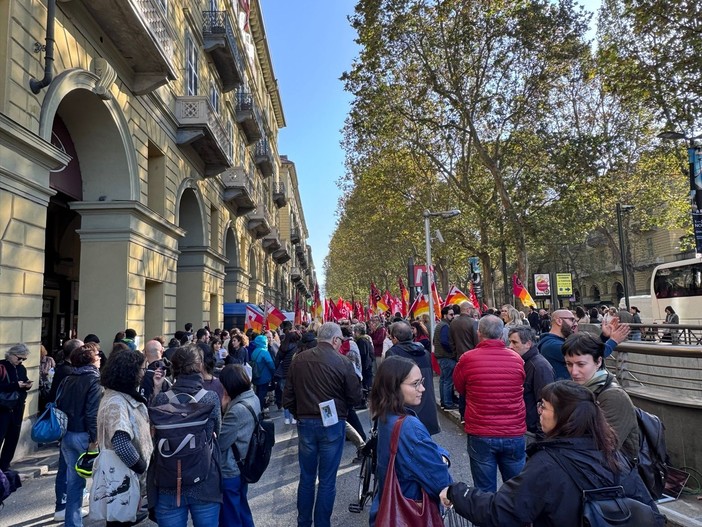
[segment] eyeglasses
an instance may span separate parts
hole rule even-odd
[[[545,405],[544,401],[541,400],[537,402],[537,411],[540,416],[547,408],[545,406]]]
[[[419,390],[420,386],[424,386],[425,379],[423,376],[422,378],[414,382],[408,383],[402,383],[409,386],[412,386],[416,389],[414,390]]]
[[[23,361],[27,360],[27,357],[23,357],[15,356],[16,360],[19,362],[23,362]]]

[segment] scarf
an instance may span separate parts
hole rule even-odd
[[[599,369],[593,376],[585,385],[588,389],[594,393],[599,387],[604,385],[607,380],[609,373],[606,369]]]

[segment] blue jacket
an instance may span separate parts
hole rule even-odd
[[[555,376],[555,380],[572,380],[566,366],[562,351],[562,347],[565,339],[552,333],[542,334],[537,346],[541,354],[547,359],[554,369]],[[616,341],[610,338],[605,340],[605,337],[600,337],[605,341],[604,356],[606,358],[610,356],[617,345]]]
[[[256,362],[257,377],[251,381],[256,385],[261,385],[268,384],[272,380],[275,367],[273,360],[268,350],[268,343],[267,338],[263,335],[259,335],[254,340],[252,344],[253,346],[250,359],[252,363]]]
[[[395,470],[403,495],[410,499],[422,499],[422,487],[430,498],[438,504],[440,492],[452,482],[448,467],[443,461],[442,456],[448,457],[448,452],[434,442],[426,428],[410,409],[402,426],[395,463]],[[390,455],[390,444],[393,428],[399,416],[392,414],[387,416],[387,422],[378,421],[378,458],[377,465],[378,491],[372,502],[369,519],[369,527],[374,527],[381,498]]]

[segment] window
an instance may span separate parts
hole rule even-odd
[[[194,41],[190,34],[186,34],[186,94],[189,96],[194,96],[198,94],[198,86],[199,82],[198,69],[198,50]]]
[[[654,257],[654,241],[652,236],[650,236],[646,238],[646,253],[647,259],[653,259]]]
[[[158,5],[160,6],[164,13],[167,13],[168,11],[167,6],[168,8],[167,1],[168,0],[158,0]]]
[[[217,115],[221,114],[220,113],[220,95],[219,90],[215,83],[211,81],[210,88],[210,100],[212,107]]]

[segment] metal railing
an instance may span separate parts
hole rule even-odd
[[[245,111],[251,111],[254,119],[262,133],[264,130],[261,117],[260,112],[257,106],[252,92],[249,91],[244,88],[237,89],[236,100],[236,112]]]
[[[222,34],[226,35],[227,41],[233,57],[241,76],[243,76],[245,71],[244,61],[239,49],[237,38],[232,25],[231,20],[226,11],[202,11],[203,23],[203,35],[218,35]]]
[[[174,47],[172,43],[173,40],[163,8],[157,0],[136,0],[135,4],[142,17],[149,29],[155,37],[168,60],[172,63],[174,54]]]

